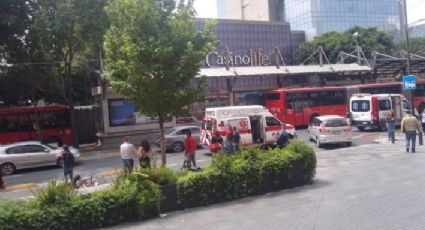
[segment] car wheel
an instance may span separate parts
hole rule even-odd
[[[174,152],[180,152],[184,150],[184,146],[182,142],[175,142],[174,144],[173,142],[172,149]]]
[[[346,147],[350,147],[352,144],[352,142],[346,142],[345,145]]]
[[[316,137],[316,143],[317,147],[321,148],[322,146],[322,145],[318,137]]]
[[[56,162],[57,166],[63,168],[64,162],[62,158],[58,158]]]
[[[364,127],[359,126],[356,128],[360,131],[364,131]]]
[[[2,173],[5,175],[10,175],[14,173],[16,169],[17,168],[13,165],[15,164],[9,163],[4,163],[2,166]]]

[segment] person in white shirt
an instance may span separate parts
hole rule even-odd
[[[121,157],[123,161],[124,170],[127,172],[132,172],[134,165],[134,160],[137,156],[137,151],[133,144],[132,145],[129,137],[125,137],[123,142],[120,147],[120,151]]]

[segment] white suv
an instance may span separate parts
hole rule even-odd
[[[63,149],[60,147],[57,148],[46,144],[42,144],[36,141],[28,141],[26,142],[20,142],[12,144],[4,145],[0,146],[0,163],[2,171],[4,175],[9,175],[14,173],[18,169],[29,168],[41,166],[53,165],[57,165],[61,167],[63,165],[63,161],[59,156]],[[69,148],[74,157],[76,162],[78,162],[80,157],[79,150],[71,147]]]
[[[352,130],[350,125],[349,125],[344,117],[336,115],[328,115],[322,116],[314,117],[309,125],[308,130],[310,140],[315,141],[318,147],[322,147],[323,144],[331,144],[342,143],[347,146],[351,146],[352,140]]]

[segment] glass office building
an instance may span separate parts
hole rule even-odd
[[[329,31],[336,31],[341,32],[355,26],[366,27],[390,28],[393,27],[399,28],[399,23],[400,13],[398,0],[285,0],[285,9],[287,21],[291,23],[292,29],[299,30],[305,30],[307,39],[311,40],[314,36],[318,36]]]

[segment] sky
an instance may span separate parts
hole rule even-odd
[[[425,0],[407,0],[407,6],[408,22],[411,23],[420,19],[421,19],[425,18]],[[197,11],[198,15],[198,17],[207,18],[216,18],[217,16],[217,9],[216,0],[195,0],[195,7]]]

